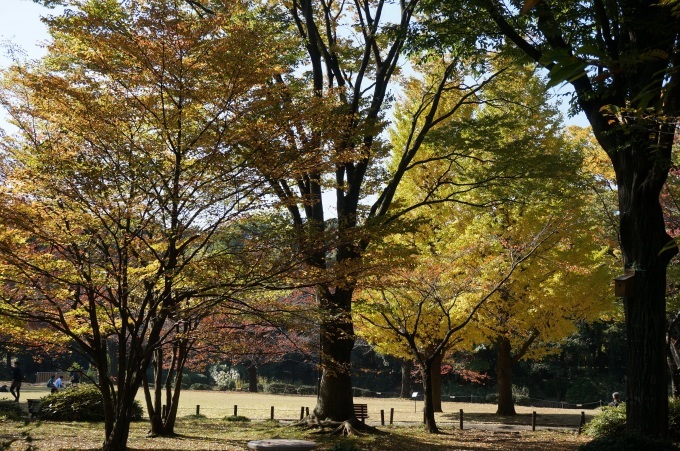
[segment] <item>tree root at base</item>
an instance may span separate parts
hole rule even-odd
[[[344,421],[322,420],[321,420],[311,416],[292,424],[291,426],[301,428],[307,430],[320,430],[317,432],[345,436],[363,436],[371,432],[379,432],[376,428],[357,422],[349,420]]]

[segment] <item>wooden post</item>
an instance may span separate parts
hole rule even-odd
[[[271,419],[273,422],[274,418],[274,406],[271,406],[270,420]]]
[[[197,405],[196,408],[196,416],[199,416],[200,414],[200,405]]]
[[[533,411],[532,414],[532,431],[535,431],[536,429],[536,421],[537,415],[536,411]]]
[[[309,407],[306,407],[305,410],[306,416],[309,416]]]
[[[385,424],[385,419],[384,410],[381,409],[380,411],[381,417],[381,425],[384,426]]]
[[[305,407],[304,409],[304,407],[305,406],[301,407],[300,416],[300,420],[303,420],[304,416]]]
[[[390,425],[394,424],[393,423],[394,415],[394,408],[391,408],[390,411]]]
[[[463,430],[464,420],[464,416],[463,409],[460,409],[459,413],[460,425],[460,430]]]
[[[581,435],[582,431],[582,429],[585,425],[585,412],[583,411],[582,410],[579,422],[578,433],[578,435]]]
[[[237,405],[236,405],[234,405],[234,411],[233,416],[235,417],[239,415],[237,415],[238,407]]]

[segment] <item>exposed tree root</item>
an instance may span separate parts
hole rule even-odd
[[[321,433],[326,433],[335,435],[350,436],[362,436],[371,433],[379,434],[382,432],[375,428],[354,420],[339,421],[327,420],[319,420],[317,417],[309,416],[301,420],[291,425],[291,426],[301,428],[307,430],[317,430]]]

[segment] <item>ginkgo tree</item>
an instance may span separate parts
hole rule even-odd
[[[1,142],[3,156],[0,195],[0,313],[55,330],[72,340],[99,373],[96,382],[102,394],[105,417],[104,450],[126,449],[132,403],[157,347],[167,338],[167,323],[196,300],[228,296],[245,285],[252,270],[234,263],[228,246],[214,246],[216,231],[258,205],[259,185],[242,162],[255,157],[243,153],[236,144],[250,131],[243,119],[283,54],[272,30],[254,22],[246,3],[214,2],[214,14],[205,18],[182,2],[170,0],[111,1],[103,0],[73,0],[64,14],[47,19],[52,39],[42,60],[16,64],[3,73],[0,99],[15,128]],[[117,342],[117,372],[111,375],[106,350],[109,339]],[[221,277],[203,278],[205,267]]]
[[[574,147],[568,145],[555,110],[545,103],[545,84],[533,76],[530,66],[518,66],[502,74],[477,95],[478,103],[467,107],[467,114],[452,118],[426,138],[426,150],[415,160],[402,185],[399,202],[408,205],[417,203],[430,205],[416,211],[411,218],[416,228],[409,240],[394,238],[401,246],[416,252],[416,257],[389,257],[394,268],[390,280],[383,276],[368,284],[362,294],[362,333],[385,352],[403,356],[408,352],[418,361],[424,374],[426,429],[435,433],[431,384],[432,367],[454,345],[470,345],[482,341],[482,334],[470,324],[491,300],[503,292],[519,272],[548,250],[567,245],[562,238],[570,228],[569,216],[582,205],[565,203],[567,186],[577,191],[582,188],[574,177],[581,159]],[[396,128],[393,138],[397,142],[410,134],[403,131],[415,125],[403,120]],[[411,84],[410,98],[418,98],[419,81]],[[405,101],[403,109],[416,104]]]

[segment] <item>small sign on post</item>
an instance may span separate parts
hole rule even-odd
[[[417,398],[419,394],[419,392],[413,392],[412,395],[412,397],[414,401],[414,413],[417,412]]]

